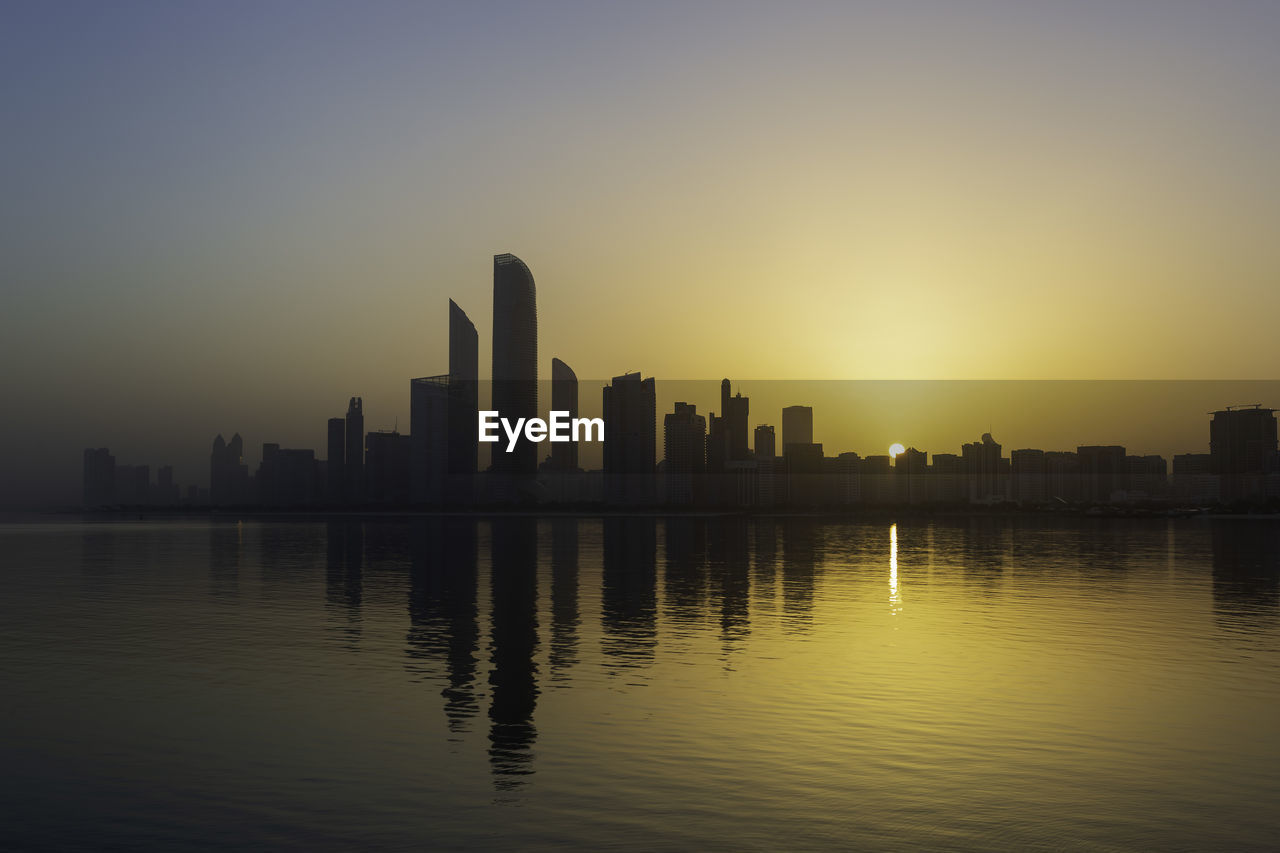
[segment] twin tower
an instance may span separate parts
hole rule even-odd
[[[475,326],[453,299],[449,304],[449,365],[447,374],[411,380],[411,489],[416,503],[473,499],[478,456],[477,420],[479,408],[478,336]],[[509,420],[538,417],[538,350],[536,286],[528,266],[513,254],[502,254],[494,256],[491,408]],[[496,479],[515,483],[534,480],[538,466],[535,443],[522,441],[509,453],[493,453],[491,472]],[[553,367],[554,378],[565,378],[573,372],[558,359]]]

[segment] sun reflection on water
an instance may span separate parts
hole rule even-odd
[[[896,615],[901,609],[901,598],[898,585],[897,534],[897,527],[895,523],[890,526],[889,532],[890,536],[890,547],[889,600],[892,613]]]

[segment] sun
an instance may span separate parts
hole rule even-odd
[[[892,459],[905,452],[905,447],[900,443],[893,443],[889,448],[889,454]]]

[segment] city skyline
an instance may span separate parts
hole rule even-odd
[[[0,504],[53,468],[75,481],[64,447],[112,446],[126,459],[167,459],[181,474],[199,466],[183,435],[242,432],[255,460],[262,438],[289,446],[325,447],[316,420],[334,416],[333,395],[360,394],[374,429],[402,428],[411,416],[402,377],[442,374],[448,350],[431,319],[448,297],[475,317],[490,317],[492,248],[510,248],[538,273],[542,340],[582,378],[640,370],[661,380],[732,376],[752,380],[1271,379],[1280,349],[1269,320],[1280,310],[1279,258],[1268,228],[1280,212],[1271,160],[1280,136],[1271,90],[1280,62],[1271,44],[1280,9],[1244,3],[1218,14],[1184,1],[1096,11],[987,1],[967,10],[937,2],[778,9],[703,4],[642,10],[566,4],[481,10],[380,5],[373,16],[339,6],[261,9],[251,18],[191,7],[15,6],[0,33],[10,134],[0,171],[12,193],[0,239],[6,286],[6,401],[23,415],[0,424]],[[492,346],[479,347],[477,376],[492,376]],[[947,441],[971,440],[996,424],[972,424]],[[1205,411],[1256,396],[1215,399]]]
[[[1204,502],[1262,499],[1280,490],[1265,477],[1279,474],[1274,410],[1259,403],[1212,410],[1209,453],[1149,454],[1118,444],[1075,444],[1076,450],[1021,446],[1007,456],[989,431],[954,455],[907,438],[888,445],[888,455],[847,451],[848,434],[834,447],[815,440],[815,406],[785,400],[779,411],[780,445],[773,425],[751,417],[751,400],[726,377],[719,382],[719,411],[697,415],[698,392],[676,401],[658,429],[660,405],[655,378],[634,371],[615,376],[601,387],[604,442],[579,459],[577,442],[568,456],[525,439],[478,457],[475,420],[485,406],[511,421],[532,419],[554,407],[578,416],[579,381],[571,366],[552,357],[549,379],[539,379],[536,290],[531,269],[515,254],[494,254],[493,377],[486,394],[477,377],[478,332],[468,315],[451,297],[448,302],[448,373],[410,380],[410,431],[364,429],[362,397],[350,398],[346,419],[327,419],[328,460],[320,460],[312,449],[282,449],[279,443],[264,442],[256,476],[251,474],[239,432],[227,444],[220,433],[213,442],[208,491],[190,484],[184,502],[190,505],[473,505],[601,502],[616,506],[665,504],[752,507],[797,504],[996,502],[1111,502],[1116,495]],[[106,446],[84,450],[83,503],[148,503],[148,466],[116,465]],[[1040,399],[1055,398],[1038,416],[1064,419],[1064,383],[1051,383]],[[571,477],[598,459],[604,476],[602,488]],[[172,466],[166,465],[159,503],[174,504],[177,493]],[[1024,392],[1005,399],[1024,411],[1037,398]],[[1099,409],[1111,417],[1119,410],[1075,401],[1076,411]],[[1136,404],[1133,383],[1122,383],[1130,410]],[[915,400],[935,407],[946,395],[930,394]],[[791,398],[806,396],[794,383],[782,383]],[[677,379],[667,395],[690,389]],[[867,409],[899,408],[884,399]],[[552,385],[539,407],[539,386]]]

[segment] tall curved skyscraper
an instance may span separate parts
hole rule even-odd
[[[492,409],[513,423],[519,418],[534,418],[538,415],[537,392],[537,323],[535,282],[524,261],[511,254],[501,254],[494,257],[492,392]],[[536,444],[521,439],[510,453],[505,451],[505,443],[493,444],[492,471],[519,477],[534,478],[537,469]]]
[[[575,372],[564,362],[558,358],[552,358],[552,393],[551,411],[566,411],[569,418],[578,418],[578,382]],[[564,471],[576,471],[578,467],[578,446],[576,441],[552,444],[551,449],[551,466],[553,470]]]

